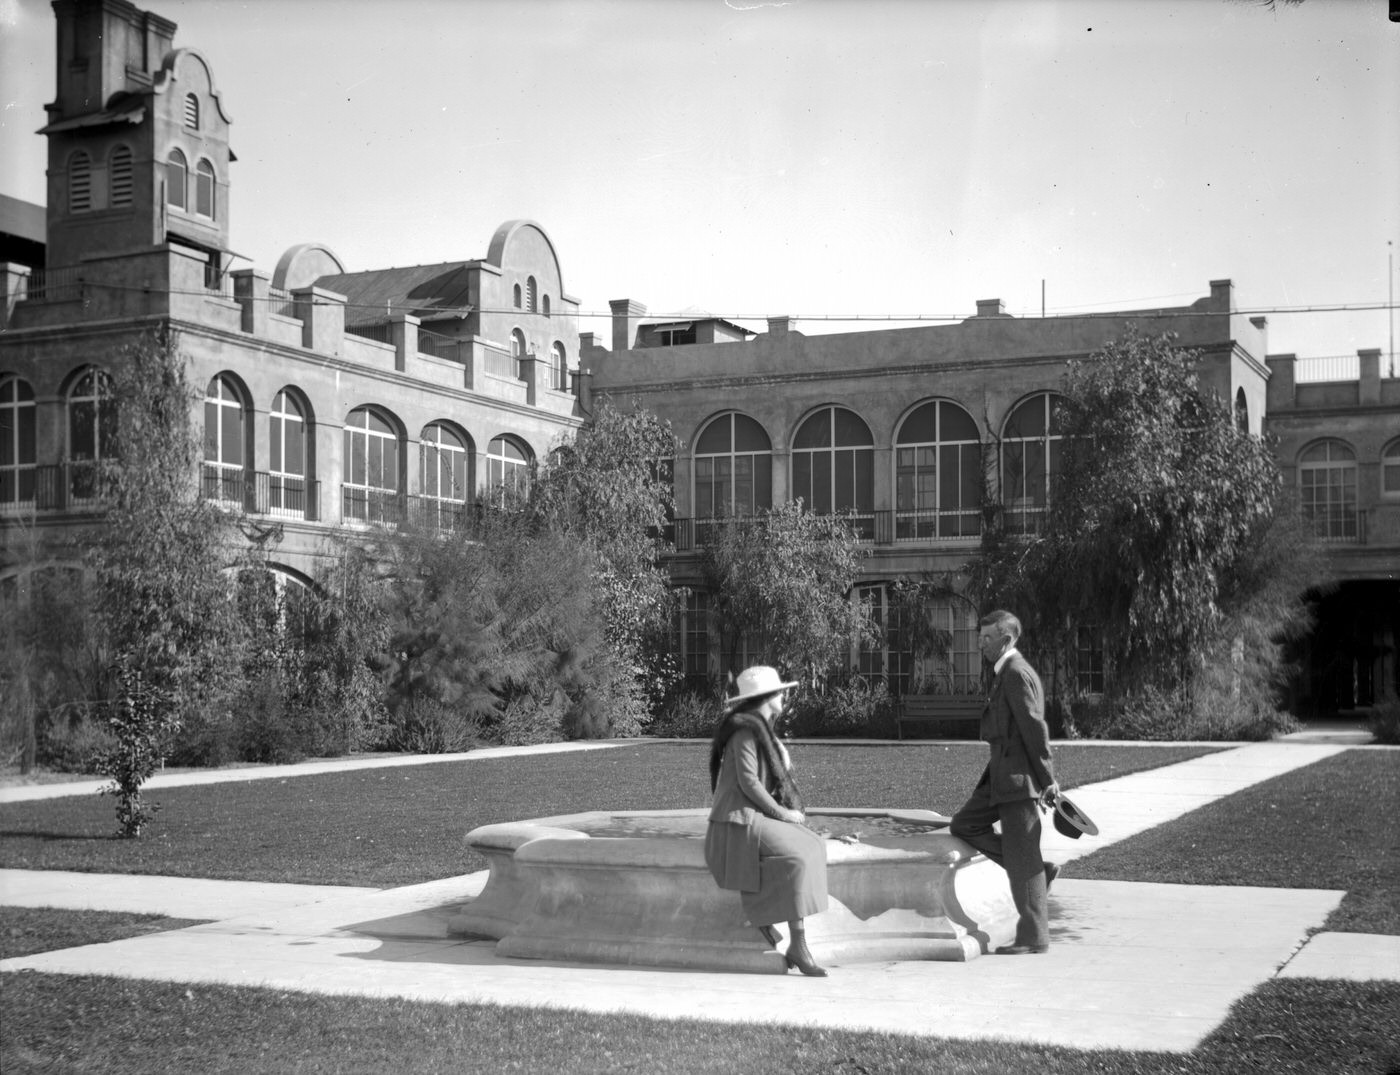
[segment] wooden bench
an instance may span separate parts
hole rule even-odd
[[[980,721],[986,702],[984,697],[976,695],[942,695],[916,694],[903,696],[899,704],[896,719],[898,739],[902,739],[902,725],[907,722],[942,721]]]

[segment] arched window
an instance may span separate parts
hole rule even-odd
[[[522,309],[522,289],[519,284],[515,284],[513,288],[513,305],[515,309]]]
[[[833,406],[824,408],[809,416],[796,431],[792,448],[792,497],[801,498],[809,510],[821,515],[848,514],[859,536],[868,540],[874,537],[873,494],[873,438],[868,426],[857,414],[845,408]]]
[[[196,171],[196,193],[195,210],[198,215],[212,219],[215,215],[215,176],[212,164],[206,160],[199,160]]]
[[[511,334],[511,345],[512,375],[517,379],[522,379],[523,375],[521,361],[526,356],[526,341],[523,332],[516,328]]]
[[[420,480],[422,525],[440,529],[458,529],[466,523],[465,506],[472,488],[472,462],[470,446],[455,430],[441,423],[432,423],[424,429],[420,438]]]
[[[200,103],[196,93],[190,92],[184,97],[184,124],[187,129],[194,130],[200,130]]]
[[[772,464],[771,441],[760,424],[746,415],[731,413],[721,416],[707,425],[696,442],[694,466],[695,498],[695,515],[697,519],[711,519],[754,514],[772,507]],[[696,541],[703,544],[705,529],[697,525]]]
[[[168,205],[183,210],[187,207],[188,164],[184,155],[179,149],[172,149],[168,155],[166,166],[166,200]]]
[[[308,482],[307,421],[301,405],[295,396],[284,389],[277,393],[269,413],[269,509],[275,514],[308,518]]]
[[[402,516],[400,501],[401,480],[400,469],[400,437],[386,417],[366,406],[350,411],[344,429],[344,445],[342,497],[342,516],[347,521],[370,523],[397,523]]]
[[[522,497],[528,493],[530,482],[531,455],[528,448],[514,437],[500,435],[491,441],[488,448],[487,465],[487,486],[494,503],[503,504],[513,497]]]
[[[242,396],[235,383],[227,375],[218,375],[209,382],[204,401],[204,453],[202,495],[208,499],[234,504],[243,504],[245,500],[245,406]]]
[[[896,485],[896,540],[954,539],[979,536],[982,464],[981,443],[976,423],[968,412],[956,404],[946,401],[933,401],[921,405],[902,422],[895,443]]]
[[[561,391],[569,391],[570,387],[569,380],[569,372],[565,348],[562,342],[556,341],[552,347],[552,370],[551,379],[553,384]]]
[[[69,189],[68,208],[71,213],[86,212],[92,210],[92,168],[91,159],[87,152],[79,150],[70,156],[68,167]]]
[[[32,386],[20,377],[8,376],[0,380],[0,512],[33,505],[35,497],[36,453],[36,408]]]
[[[1242,433],[1248,434],[1250,430],[1249,422],[1248,403],[1243,388],[1238,388],[1236,394],[1234,408],[1234,416],[1237,430]]]
[[[131,206],[133,199],[133,158],[131,149],[125,144],[114,146],[109,157],[109,206],[116,208]]]
[[[551,316],[551,302],[548,294],[544,294],[542,297],[542,312],[545,317]]]
[[[1059,396],[1046,392],[1029,397],[1014,408],[1003,427],[1001,481],[1007,529],[1012,533],[1028,534],[1038,532],[1043,525],[1055,480],[1061,472],[1063,443],[1056,406]]]
[[[1358,540],[1357,487],[1357,469],[1355,453],[1350,447],[1338,441],[1320,441],[1304,450],[1299,458],[1298,475],[1302,510],[1311,521],[1318,536],[1326,541],[1347,542]]]
[[[99,369],[91,369],[84,372],[74,383],[68,395],[68,443],[69,491],[71,502],[78,504],[90,502],[99,495],[99,470],[104,463],[109,463],[117,458],[117,413],[111,376]]]
[[[1400,498],[1400,439],[1392,442],[1384,448],[1381,459],[1382,475],[1381,487],[1383,496],[1387,498]]]
[[[537,286],[535,278],[529,275],[526,282],[526,288],[525,301],[527,311],[532,313],[537,312]]]

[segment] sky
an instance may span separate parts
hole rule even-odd
[[[149,0],[141,5],[178,23],[175,43],[207,58],[232,126],[231,248],[269,272],[286,249],[306,241],[326,244],[351,271],[484,257],[497,226],[520,217],[540,223],[559,253],[565,292],[581,302],[581,328],[608,340],[608,300],[631,297],[657,316],[698,308],[763,329],[767,316],[791,315],[806,333],[893,326],[891,318],[962,319],[980,299],[1001,298],[1010,314],[1030,317],[1191,303],[1221,277],[1235,281],[1237,305],[1269,317],[1268,351],[1316,358],[1392,346],[1400,278],[1400,23],[1388,21],[1386,0],[1057,0]],[[0,0],[0,194],[44,202],[44,105],[54,97],[54,19],[47,1]]]

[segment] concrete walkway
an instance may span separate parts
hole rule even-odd
[[[332,994],[389,995],[421,1000],[563,1007],[721,1020],[855,1028],[960,1038],[1000,1037],[1072,1046],[1189,1051],[1224,1018],[1230,1005],[1272,976],[1400,978],[1400,938],[1328,934],[1310,936],[1345,894],[1332,891],[1169,885],[1075,880],[1072,867],[1051,892],[1052,948],[1046,956],[1013,959],[984,957],[965,964],[922,962],[849,964],[824,980],[498,959],[492,943],[448,938],[444,923],[453,906],[479,893],[485,873],[384,891],[13,871],[0,871],[0,903],[138,910],[219,920],[182,930],[2,961],[0,970],[111,975],[166,981],[254,985]],[[1071,841],[1047,828],[1046,855],[1064,863],[1259,782],[1347,750],[1349,742],[1277,741],[1254,744],[1072,790],[1072,798],[1102,826],[1100,838]]]

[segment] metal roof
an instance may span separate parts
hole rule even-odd
[[[453,262],[322,276],[316,282],[316,286],[347,296],[346,325],[382,323],[392,315],[406,314],[425,319],[434,319],[449,315],[463,316],[473,310],[468,300],[469,268],[475,261]]]

